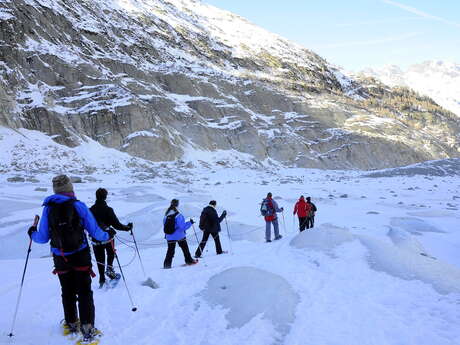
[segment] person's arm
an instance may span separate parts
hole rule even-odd
[[[283,210],[283,208],[279,208],[279,207],[276,201],[272,200],[273,205],[276,212],[282,212]]]
[[[35,231],[31,233],[31,238],[34,242],[44,244],[42,243],[46,243],[50,240],[49,229],[48,217],[49,207],[45,206],[43,210],[42,214],[38,228],[38,231]]]
[[[316,206],[314,205],[316,204],[311,203],[311,205],[314,213],[315,211],[316,213],[317,209]]]
[[[93,238],[98,241],[106,241],[110,239],[109,234],[101,229],[98,225],[93,215],[84,203],[78,201],[73,204],[78,213],[81,219],[82,223],[84,227],[90,235]]]
[[[176,217],[176,225],[179,229],[183,229],[185,231],[191,227],[192,225],[193,224],[189,221],[190,222],[185,222],[185,219],[183,215],[179,213]]]
[[[298,203],[296,203],[294,209],[293,214],[295,215],[297,213],[298,209]]]
[[[109,221],[110,224],[108,224],[117,230],[125,231],[129,231],[131,229],[126,225],[124,225],[120,223],[114,211],[111,207],[108,207],[107,214]]]
[[[227,214],[226,210],[224,210],[219,218],[218,216],[217,219],[220,224],[226,216]],[[217,215],[217,210],[216,212],[216,217]]]

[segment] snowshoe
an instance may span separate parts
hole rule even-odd
[[[69,336],[76,335],[79,333],[80,329],[80,325],[79,320],[73,323],[67,323],[64,319],[63,321],[62,319],[61,324],[63,331],[63,335],[65,336]]]
[[[280,235],[274,238],[276,239],[273,240],[280,240],[282,237],[282,235]]]
[[[115,273],[115,277],[109,281],[105,283],[106,287],[109,288],[115,288],[117,285],[121,277],[121,274],[117,273]]]
[[[82,338],[76,342],[76,345],[95,345],[99,344],[100,339],[98,339],[102,336],[102,332],[98,330],[98,329],[89,324],[84,324],[86,325],[82,325],[81,330],[82,334]]]
[[[193,262],[183,264],[182,266],[181,264],[182,267],[191,266],[196,264],[200,261],[196,260],[191,261]]]
[[[221,253],[217,253],[217,255],[226,254],[229,252],[227,251],[222,251]]]
[[[110,278],[111,279],[116,279],[117,275],[117,274],[112,267],[108,267],[105,272],[106,276]]]

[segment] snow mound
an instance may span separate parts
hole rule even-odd
[[[423,247],[420,242],[416,239],[407,231],[396,228],[389,228],[388,235],[394,244],[399,248],[403,250],[411,252],[415,254],[419,254],[426,253],[425,249]]]
[[[202,294],[205,300],[212,306],[220,306],[228,310],[226,316],[229,328],[240,328],[257,316],[262,314],[262,318],[270,321],[281,336],[286,336],[290,329],[291,325],[295,320],[296,308],[300,300],[298,295],[284,278],[276,274],[252,267],[235,267],[226,270],[210,278],[205,289]]]
[[[407,280],[419,280],[428,284],[431,284],[436,291],[442,294],[455,293],[460,293],[460,269],[447,263],[406,250],[400,249],[392,244],[367,235],[357,235],[362,244],[369,250],[369,260],[371,268],[378,271],[382,271],[399,278]]]
[[[427,211],[423,211],[407,212],[407,215],[417,217],[458,217],[458,216],[457,212],[445,210],[429,210]]]
[[[352,234],[345,228],[338,227],[331,224],[323,224],[318,227],[311,230],[304,231],[300,233],[291,240],[290,245],[298,249],[309,249],[319,251],[328,252],[332,250],[336,247],[346,242],[352,241],[354,238]]]
[[[422,233],[427,232],[444,233],[444,231],[440,230],[434,226],[420,219],[411,217],[393,217],[390,222],[391,226],[405,230],[413,234],[419,235]]]

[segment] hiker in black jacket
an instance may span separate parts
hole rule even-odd
[[[90,209],[96,220],[100,228],[106,231],[112,227],[117,230],[126,231],[131,231],[133,227],[133,224],[124,225],[120,223],[112,208],[107,205],[106,200],[108,192],[103,188],[99,188],[96,192],[96,202]],[[104,269],[106,275],[111,279],[115,279],[117,276],[113,268],[114,255],[114,240],[100,242],[91,237],[94,252],[97,263],[99,274],[99,287],[102,288],[105,282]],[[107,268],[105,271],[105,253],[107,253]]]
[[[307,203],[308,204],[312,207],[311,208],[308,218],[307,216],[307,229],[309,228],[313,228],[314,226],[314,220],[317,209],[314,203],[311,202],[311,197],[307,197],[306,199]]]
[[[195,253],[195,258],[199,258],[202,254],[210,234],[213,238],[215,243],[216,248],[216,252],[219,256],[219,254],[225,253],[222,249],[219,234],[221,230],[220,224],[226,216],[227,212],[224,210],[219,218],[216,208],[216,201],[212,200],[207,207],[204,208],[201,214],[199,227],[203,232],[203,236],[201,241]]]

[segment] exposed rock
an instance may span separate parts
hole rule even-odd
[[[10,182],[25,182],[25,178],[18,176],[13,177],[7,178],[7,181]]]
[[[77,176],[70,176],[70,179],[72,183],[83,183],[83,181],[81,177]]]
[[[34,189],[34,191],[45,192],[49,189],[42,187],[38,187]]]

